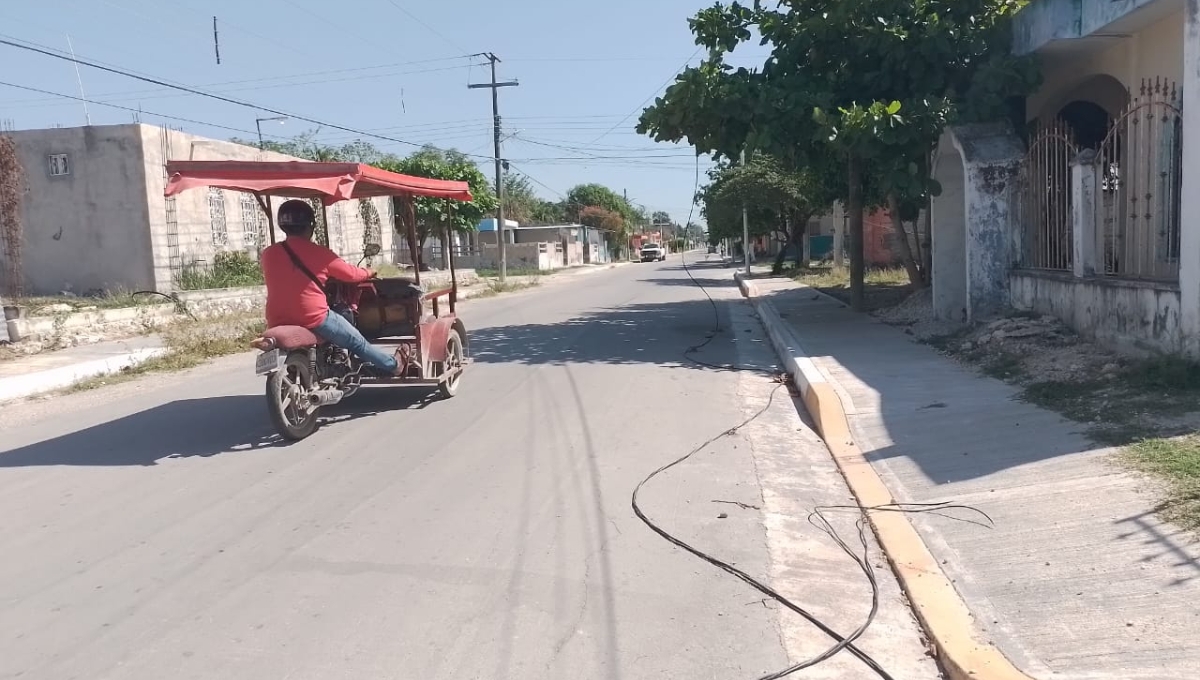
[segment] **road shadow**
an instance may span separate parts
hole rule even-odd
[[[163,460],[175,458],[207,458],[225,454],[245,453],[291,444],[275,434],[268,414],[265,397],[258,395],[232,395],[208,398],[177,400],[94,426],[25,446],[0,452],[0,468],[60,466],[152,466]],[[423,408],[435,399],[424,388],[364,387],[355,397],[323,411],[322,427],[335,427],[342,423],[392,411]]]
[[[735,332],[731,327],[727,300],[712,302],[702,298],[678,302],[634,304],[591,312],[559,323],[543,324],[521,324],[479,328],[469,332],[472,355],[478,364],[570,365],[577,364],[637,365],[646,364],[704,370],[722,370],[737,360],[738,343],[763,342],[762,334],[745,328]],[[713,339],[692,354],[686,349],[702,344],[711,334]],[[746,368],[773,370],[775,366],[764,363]],[[739,299],[732,304],[743,304]]]

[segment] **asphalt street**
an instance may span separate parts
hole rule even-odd
[[[850,502],[840,478],[786,392],[768,376],[775,364],[758,323],[729,282],[730,269],[701,264],[694,274],[710,287],[711,304],[674,256],[667,261],[550,280],[528,291],[462,304],[474,360],[453,400],[395,387],[370,387],[338,406],[312,438],[286,446],[273,436],[251,354],[228,357],[201,368],[57,398],[6,406],[0,412],[0,678],[116,680],[541,679],[756,679],[830,646],[833,641],[738,580],[663,541],[633,515],[629,495],[643,477],[772,402],[763,421],[716,444],[646,485],[642,498],[646,513],[679,537],[773,584],[847,633],[862,622],[871,604],[865,578],[848,557],[804,520],[814,502]],[[862,644],[899,679],[938,677],[884,560],[873,552],[882,588],[880,618]],[[796,678],[875,678],[846,652]],[[716,323],[721,330],[695,357],[711,364],[749,366],[762,372],[720,370],[687,361],[683,350],[704,340]],[[854,539],[852,517],[838,524]]]

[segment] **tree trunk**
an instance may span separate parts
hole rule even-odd
[[[900,257],[913,287],[921,287],[923,283],[922,275],[913,254],[912,248],[900,214],[900,207],[898,199],[894,192],[890,192],[887,198],[889,215],[894,229]]]
[[[928,197],[925,213],[923,228],[921,232],[922,268],[926,284],[931,286],[933,281],[932,228],[933,196],[931,192]],[[932,175],[932,156],[928,156],[925,169],[926,176]]]
[[[773,275],[778,275],[782,272],[784,264],[786,260],[787,254],[792,242],[792,227],[790,218],[790,214],[786,211],[782,211],[782,216],[783,238],[777,239],[783,244],[776,256],[772,266],[772,271]]]
[[[856,311],[863,311],[865,299],[864,205],[863,168],[863,160],[856,155],[851,155],[848,162],[849,198],[847,208],[849,212],[849,239],[851,307]]]

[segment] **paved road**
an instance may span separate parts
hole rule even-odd
[[[59,680],[266,679],[726,679],[759,677],[817,652],[831,642],[736,580],[668,545],[644,527],[630,511],[629,493],[643,476],[761,408],[774,388],[766,376],[700,368],[681,356],[712,328],[713,308],[672,257],[667,263],[631,266],[545,284],[531,291],[462,305],[476,359],[455,400],[435,402],[396,388],[370,388],[343,405],[313,438],[285,447],[272,436],[249,355],[228,358],[196,371],[5,408],[0,433],[0,676]],[[777,392],[768,417],[646,487],[644,509],[679,535],[774,583],[847,631],[863,620],[870,594],[849,560],[804,524],[799,495],[845,502],[845,489],[785,393]],[[773,365],[759,328],[727,282],[729,269],[708,269],[698,274],[711,282],[723,330],[700,355],[708,362]],[[890,576],[885,570],[882,620],[862,643],[900,678],[936,677]],[[846,653],[799,678],[867,678],[871,673]]]

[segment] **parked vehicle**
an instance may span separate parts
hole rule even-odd
[[[648,243],[643,246],[640,252],[640,257],[642,262],[662,261],[666,259],[666,252],[664,248],[657,244]]]
[[[377,278],[357,285],[331,281],[327,287],[332,310],[345,316],[371,343],[396,354],[401,368],[397,376],[376,371],[342,349],[326,343],[305,327],[287,326],[268,328],[252,345],[261,352],[256,359],[256,373],[266,377],[266,398],[270,417],[281,437],[294,441],[306,438],[317,429],[319,411],[353,395],[366,382],[433,388],[445,398],[456,396],[464,369],[470,362],[466,329],[456,313],[457,283],[452,252],[450,256],[450,287],[427,293],[420,283],[420,271],[415,270],[411,279],[404,277]],[[410,202],[417,196],[446,199],[449,211],[453,200],[472,201],[467,183],[406,176],[365,165],[348,163],[240,162],[232,161],[168,161],[167,197],[192,188],[210,187],[252,193],[268,216],[272,241],[275,231],[265,195],[320,199],[323,206],[345,200],[387,196]],[[403,220],[410,252],[417,252],[415,220]],[[380,253],[379,243],[365,248],[364,258]],[[441,299],[448,298],[448,309],[442,310]]]

